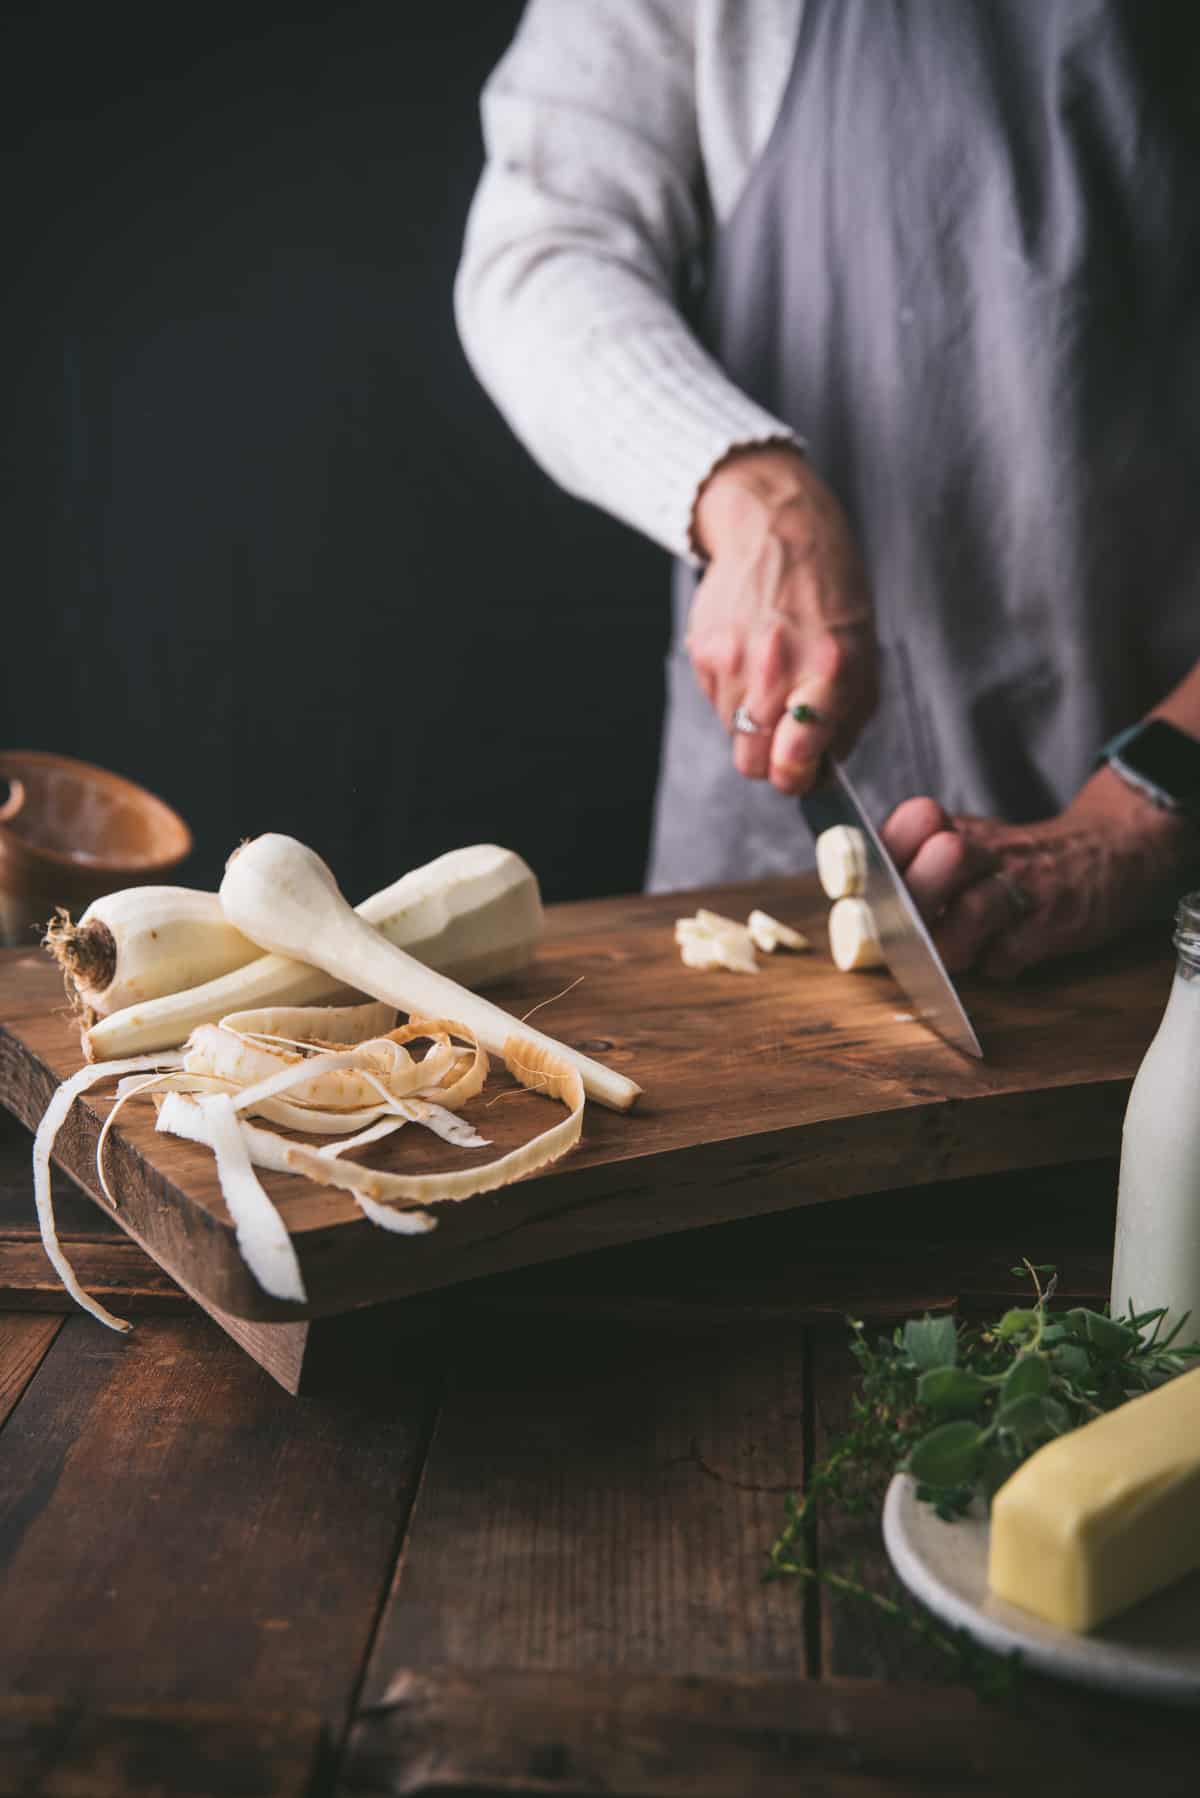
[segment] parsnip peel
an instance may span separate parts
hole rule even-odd
[[[113,1063],[84,1067],[62,1084],[52,1097],[35,1134],[32,1159],[35,1206],[41,1237],[46,1253],[68,1292],[80,1306],[108,1327],[122,1333],[128,1332],[132,1327],[128,1321],[117,1317],[83,1290],[59,1242],[55,1225],[51,1188],[50,1161],[54,1143],[77,1097],[103,1079],[118,1075],[146,1071],[163,1065],[164,1057],[140,1056]],[[179,1056],[165,1058],[170,1065],[179,1065]]]
[[[506,1067],[522,1085],[566,1104],[569,1115],[531,1141],[480,1168],[420,1175],[394,1174],[340,1161],[331,1169],[328,1156],[301,1145],[290,1146],[284,1157],[287,1168],[350,1191],[358,1202],[422,1205],[459,1201],[506,1185],[557,1160],[579,1141],[585,1097],[582,1081],[575,1068],[525,1039],[513,1037],[505,1052]]]
[[[478,1167],[426,1174],[387,1173],[343,1158],[348,1150],[366,1147],[408,1123],[417,1123],[460,1149],[484,1149],[488,1141],[458,1111],[483,1090],[490,1057],[470,1029],[450,1020],[415,1017],[394,1029],[394,1009],[372,1003],[350,1007],[316,1007],[232,1014],[219,1024],[199,1026],[181,1054],[149,1055],[87,1066],[60,1087],[41,1122],[34,1148],[35,1199],[47,1253],[76,1302],[115,1330],[131,1327],[84,1293],[57,1241],[50,1201],[48,1157],[77,1094],[108,1078],[119,1077],[115,1101],[100,1133],[96,1157],[102,1187],[115,1205],[102,1162],[109,1132],[123,1105],[138,1097],[153,1098],[158,1107],[157,1129],[210,1147],[243,1258],[263,1290],[278,1298],[304,1304],[306,1293],[297,1253],[280,1213],[253,1171],[257,1166],[349,1192],[371,1222],[395,1234],[424,1234],[437,1224],[428,1208],[498,1189],[549,1164],[578,1143],[586,1092],[576,1067],[521,1034],[505,1044],[505,1063],[522,1086],[562,1102],[568,1115],[520,1147]],[[294,1140],[248,1121],[254,1115],[307,1135],[341,1138],[320,1146]]]

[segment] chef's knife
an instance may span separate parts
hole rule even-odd
[[[829,760],[823,784],[801,798],[801,808],[814,837],[837,823],[855,826],[866,841],[866,884],[863,896],[870,906],[889,972],[906,993],[919,1019],[959,1051],[982,1059],[980,1042],[913,900],[843,767]]]

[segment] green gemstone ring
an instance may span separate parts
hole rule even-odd
[[[805,703],[801,702],[790,707],[789,714],[794,721],[800,724],[819,724],[823,722],[820,714],[816,709]]]

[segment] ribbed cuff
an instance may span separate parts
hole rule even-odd
[[[647,328],[643,323],[623,334],[608,324],[579,346],[577,400],[595,429],[574,442],[579,473],[578,490],[693,565],[701,564],[690,533],[697,494],[716,466],[735,449],[759,444],[788,443],[804,449],[804,440],[788,425],[742,393],[679,322],[672,322]],[[578,464],[580,441],[588,443],[587,459]]]

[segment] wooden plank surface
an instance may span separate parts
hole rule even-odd
[[[320,1761],[322,1730],[320,1719],[311,1712],[248,1711],[231,1706],[117,1706],[93,1710],[51,1699],[16,1699],[0,1696],[0,1798],[178,1798],[179,1793],[204,1798],[238,1794],[250,1798],[309,1798]]]
[[[0,1434],[0,1572],[11,1630],[0,1629],[0,1683],[13,1694],[0,1740],[24,1776],[12,1789],[83,1798],[109,1790],[296,1790],[321,1715],[334,1759],[346,1719],[357,1718],[336,1780],[327,1764],[319,1792],[571,1794],[585,1798],[747,1798],[809,1790],[843,1798],[1056,1793],[1191,1792],[1196,1720],[1032,1681],[1015,1706],[981,1707],[963,1687],[936,1687],[904,1631],[865,1627],[858,1609],[807,1607],[794,1584],[759,1582],[787,1488],[803,1485],[806,1448],[838,1425],[846,1400],[843,1311],[891,1320],[934,1304],[989,1310],[1020,1289],[1007,1268],[1017,1254],[1060,1261],[1067,1295],[1089,1298],[1106,1282],[1116,1169],[1103,1162],[1008,1180],[990,1176],[761,1218],[490,1279],[398,1308],[390,1389],[331,1401],[286,1400],[203,1319],[145,1316],[123,1342],[81,1317],[65,1324]],[[854,1554],[868,1579],[882,1576],[882,1551],[869,1525],[856,1540],[820,1544]],[[30,1757],[60,1735],[70,1748],[40,1784],[29,1782]],[[205,1759],[187,1754],[203,1706],[238,1711],[212,1724]],[[232,1768],[230,1779],[186,1784],[179,1766]]]
[[[452,1344],[447,1387],[404,1557],[373,1655],[367,1690],[379,1696],[400,1668],[438,1665],[651,1671],[664,1667],[692,1675],[803,1673],[804,1644],[791,1595],[759,1579],[784,1493],[803,1481],[803,1359],[801,1334],[785,1326],[669,1333],[630,1327],[575,1325],[566,1319],[463,1331]]]
[[[40,1316],[22,1317],[0,1311],[0,1430],[18,1403],[53,1342],[62,1324],[57,1318]]]
[[[84,1287],[120,1315],[183,1311],[192,1306],[179,1287],[137,1244],[121,1231],[106,1206],[102,1208],[57,1170],[51,1181],[58,1231]],[[75,1312],[77,1308],[64,1289],[42,1248],[34,1209],[31,1166],[32,1133],[12,1114],[0,1109],[0,1311]]]
[[[672,918],[706,898],[738,916],[757,901],[822,935],[825,905],[810,880],[691,895],[594,902],[551,909],[547,941],[529,972],[495,993],[515,1013],[563,992],[539,1023],[641,1080],[646,1096],[629,1116],[589,1107],[584,1144],[556,1168],[513,1187],[445,1210],[438,1231],[417,1239],[386,1238],[359,1216],[350,1199],[272,1175],[266,1180],[297,1243],[314,1316],[627,1240],[853,1194],[1115,1151],[1127,1084],[1161,1013],[1171,967],[1158,937],[1065,965],[1013,987],[971,985],[965,992],[989,1055],[982,1065],[958,1056],[914,1023],[887,975],[848,978],[823,955],[766,958],[756,978],[684,970],[671,937]],[[150,1116],[130,1106],[112,1140],[112,1168],[122,1194],[121,1223],[172,1273],[224,1312],[275,1323],[307,1314],[261,1294],[237,1253],[210,1157],[195,1147],[155,1136]],[[30,1123],[80,1057],[53,969],[41,957],[15,952],[0,961],[0,1099]],[[474,1111],[500,1150],[547,1123],[545,1102],[525,1093],[498,1104],[485,1095]],[[106,1101],[82,1101],[59,1142],[62,1165],[93,1186],[92,1147]],[[465,1153],[408,1131],[380,1154],[383,1165],[453,1165]]]
[[[0,1105],[0,1235],[38,1235],[33,1199],[31,1157],[33,1134],[14,1114]],[[76,1182],[58,1169],[52,1169],[52,1191],[59,1233],[76,1240],[87,1239],[124,1243],[128,1241],[106,1205],[102,1206],[80,1189]]]
[[[887,1680],[905,1685],[950,1683],[956,1675],[946,1656],[858,1598],[820,1586],[804,1594],[808,1607],[820,1618],[814,1654],[823,1677]],[[900,1590],[882,1544],[878,1509],[853,1517],[830,1508],[820,1518],[817,1531],[816,1559],[822,1570],[851,1577],[869,1590],[895,1598]],[[852,1395],[857,1389],[856,1365],[843,1335],[825,1331],[811,1334],[814,1455],[823,1458],[834,1439],[850,1425]]]
[[[982,1704],[967,1691],[898,1689],[872,1683],[713,1678],[703,1680],[621,1672],[562,1673],[406,1669],[353,1729],[341,1790],[361,1794],[560,1794],[567,1798],[857,1798],[1014,1798],[1014,1793],[1054,1794],[1054,1798],[1123,1798],[1142,1789],[1183,1798],[1196,1791],[1195,1717],[1078,1696],[1031,1701],[1019,1713]]]
[[[180,1287],[131,1240],[98,1241],[68,1237],[63,1244],[84,1288],[118,1315],[177,1314],[195,1309]],[[78,1309],[49,1263],[40,1241],[25,1234],[0,1234],[0,1309],[76,1313]]]
[[[807,1323],[842,1319],[863,1285],[862,1236],[871,1241],[878,1305],[911,1304],[915,1294],[936,1309],[956,1292],[963,1301],[1002,1306],[1020,1290],[1003,1249],[982,1256],[968,1241],[1002,1209],[1014,1234],[1035,1260],[1055,1260],[1068,1280],[1103,1281],[1107,1276],[1116,1175],[1113,1164],[1102,1162],[1030,1171],[1015,1189],[1006,1175],[982,1176],[907,1192],[899,1209],[892,1194],[874,1195],[663,1238],[462,1284],[431,1295],[320,1322],[310,1339],[293,1344],[310,1326],[265,1326],[224,1318],[221,1324],[289,1389],[329,1390],[370,1373],[385,1378],[394,1359],[390,1344],[450,1323],[455,1311],[555,1318],[566,1315],[598,1322],[688,1329],[753,1317]],[[84,1285],[124,1317],[187,1311],[193,1303],[101,1209],[56,1175],[56,1203],[69,1253]],[[0,1112],[0,1307],[72,1313],[74,1306],[44,1254],[33,1217],[28,1132],[12,1115]],[[910,1213],[925,1220],[920,1239],[906,1225]],[[268,1355],[255,1335],[275,1338]],[[1087,1246],[1059,1254],[1066,1241]]]
[[[0,1628],[0,1690],[30,1697],[68,1695],[80,1705],[207,1703],[318,1711],[337,1726],[354,1694],[407,1517],[433,1403],[433,1376],[417,1367],[379,1403],[345,1394],[336,1402],[289,1400],[203,1317],[147,1319],[126,1339],[81,1318],[69,1320],[0,1435],[0,1553],[6,1617],[20,1626]]]

